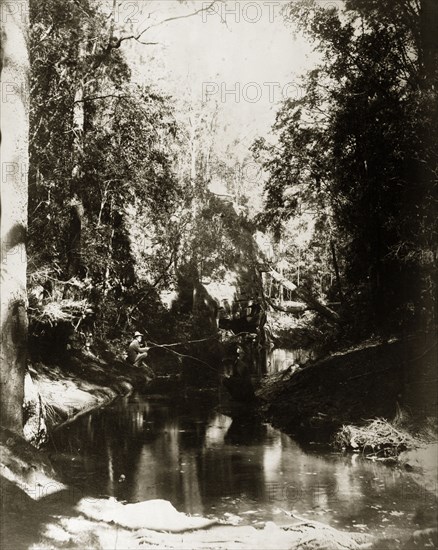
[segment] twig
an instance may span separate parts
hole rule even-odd
[[[162,347],[166,350],[180,357],[184,357],[192,359],[199,362],[203,364],[213,371],[217,373],[217,369],[216,369],[209,364],[204,361],[197,358],[196,357],[185,354],[180,353],[166,347],[161,346],[157,345],[157,347]]]
[[[149,45],[154,45],[157,43],[152,43],[142,42],[140,39],[146,32],[152,28],[156,27],[169,22],[181,19],[189,18],[194,16],[198,14],[209,10],[216,4],[217,0],[213,0],[208,6],[204,6],[197,10],[188,14],[177,16],[170,17],[162,20],[149,26],[142,30],[139,34],[135,35],[131,35],[124,37],[119,38],[117,42],[116,48],[120,47],[121,43],[124,41],[133,39],[142,44]]]
[[[186,344],[190,343],[194,343],[207,341],[213,339],[217,339],[217,336],[211,336],[206,338],[194,340],[189,340],[182,342],[177,342],[169,344],[157,344],[153,342],[150,342],[155,345],[149,347],[160,347],[164,348],[177,346]]]
[[[388,371],[388,370],[392,370],[394,367],[391,366],[384,369],[380,369],[380,370],[363,373],[359,375],[345,379],[344,379],[343,383],[345,383],[347,381],[356,380],[354,379],[360,378],[366,376],[373,375]]]
[[[436,341],[420,355],[412,359],[409,359],[408,362],[413,362],[417,361],[422,358],[430,352],[433,348],[437,346],[438,342],[438,341]]]
[[[356,376],[345,379],[344,382],[353,380],[366,376],[373,375],[388,371],[389,370],[393,370],[394,367],[391,366],[380,370],[363,373]],[[408,359],[407,362],[413,362],[417,361],[421,359],[431,351],[432,351],[435,346],[436,346],[438,342],[435,342],[433,345],[428,348],[420,355],[412,359]]]
[[[301,526],[302,525],[324,528],[326,529],[335,530],[335,529],[324,523],[312,520],[299,516],[298,515],[291,512],[289,512],[283,509],[281,509],[285,514],[289,516],[302,522]]]

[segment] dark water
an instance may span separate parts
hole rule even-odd
[[[135,396],[115,401],[112,405],[94,412],[56,431],[48,449],[51,460],[62,481],[69,487],[68,491],[40,501],[27,512],[24,522],[22,512],[8,509],[4,524],[8,525],[2,536],[4,549],[28,548],[37,542],[55,516],[75,517],[75,504],[83,497],[102,498],[112,497],[130,503],[159,498],[169,500],[179,511],[213,517],[239,524],[263,526],[267,520],[283,526],[296,522],[288,511],[342,529],[360,531],[394,539],[407,535],[416,529],[430,527],[430,510],[436,507],[436,499],[416,484],[407,473],[364,459],[360,456],[335,453],[329,448],[310,443],[303,447],[286,435],[264,423],[241,405],[232,404],[225,390],[220,388],[194,392],[181,386],[173,395]],[[254,375],[278,372],[308,359],[305,352],[274,350],[266,358],[251,357]]]
[[[287,511],[338,527],[396,537],[419,527],[424,510],[434,505],[432,497],[421,489],[404,473],[363,459],[359,456],[339,455],[313,445],[303,448],[286,435],[238,410],[224,414],[220,395],[176,396],[171,401],[160,398],[135,396],[98,411],[57,432],[52,448],[52,461],[65,482],[76,489],[77,496],[107,497],[113,496],[122,501],[135,502],[158,498],[169,500],[179,511],[228,519],[245,524],[262,524],[266,521],[274,521],[281,526],[293,523]]]

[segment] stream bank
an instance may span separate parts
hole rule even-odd
[[[311,363],[304,368],[297,369],[292,367],[264,379],[257,392],[265,413],[273,425],[295,436],[316,435],[329,436],[344,424],[361,423],[365,420],[380,417],[392,420],[400,407],[414,417],[421,418],[436,417],[437,406],[437,377],[435,372],[437,361],[437,345],[435,337],[427,336],[403,340],[394,340],[384,343],[372,343],[337,353]]]
[[[395,340],[384,343],[372,343],[334,354],[314,362],[303,368],[290,367],[263,380],[256,393],[266,417],[271,424],[301,441],[313,440],[331,443],[344,439],[344,445],[337,445],[338,449],[366,455],[372,460],[389,460],[409,472],[418,485],[433,494],[438,496],[438,459],[436,451],[437,431],[438,390],[436,371],[438,349],[435,335],[422,335],[403,340]],[[376,425],[385,427],[388,441],[383,441],[385,434],[376,434]]]
[[[55,364],[50,364],[39,362],[32,363],[29,368],[29,373],[35,387],[34,392],[39,394],[42,406],[42,411],[48,432],[72,421],[77,417],[109,403],[117,397],[130,394],[134,389],[140,391],[146,388],[150,380],[141,369],[133,367],[126,362],[113,357],[106,361],[87,350],[76,350],[73,352],[67,353]]]
[[[110,361],[106,361],[87,350],[74,350],[61,356],[57,364],[37,361],[30,363],[25,378],[25,398],[23,406],[25,423],[23,429],[24,438],[2,428],[0,435],[0,460],[1,502],[2,510],[9,506],[21,512],[33,506],[35,502],[52,494],[65,489],[64,484],[60,481],[44,451],[44,446],[55,430],[94,410],[109,404],[119,396],[128,395],[135,390],[141,391],[147,387],[149,380],[142,371],[114,357]],[[35,448],[43,448],[37,452]]]
[[[149,395],[144,402],[133,395],[128,399],[122,399],[56,431],[56,472],[68,467],[72,477],[61,476],[70,489],[43,498],[27,508],[27,518],[34,518],[40,542],[22,548],[57,548],[67,545],[74,548],[142,547],[187,548],[329,548],[392,548],[391,544],[363,532],[355,532],[364,521],[347,525],[335,523],[337,516],[331,516],[334,501],[339,507],[342,486],[338,486],[337,475],[330,483],[327,475],[332,469],[331,464],[339,462],[339,473],[346,481],[359,483],[373,507],[378,492],[388,505],[385,529],[395,514],[414,514],[418,498],[405,500],[406,509],[392,506],[390,502],[401,490],[414,492],[412,485],[396,485],[391,473],[367,468],[359,473],[357,464],[349,464],[349,458],[336,455],[319,457],[318,450],[301,452],[286,435],[273,432],[269,426],[231,415],[233,422],[217,411],[210,395],[204,395],[203,401],[211,410],[211,418],[192,397],[181,390],[180,380],[178,397],[169,397],[170,390],[161,388],[167,400],[158,391],[155,401]],[[62,361],[62,384],[70,395],[73,387],[92,396],[97,407],[97,399],[110,400],[114,392],[130,391],[134,385],[124,364],[115,365],[83,354],[75,354],[73,360]],[[108,494],[116,497],[118,507],[124,501],[145,505],[151,498],[168,507],[171,502],[179,511],[218,520],[219,524],[197,531],[190,530],[182,534],[165,533],[143,526],[130,527],[125,523],[132,520],[132,513],[115,516]],[[37,373],[43,386],[57,382],[59,365],[39,365]],[[262,519],[254,525],[231,525],[237,513],[246,521]],[[258,518],[258,507],[272,511],[276,523],[268,517]],[[221,510],[208,507],[205,495],[210,492],[213,506],[223,500]],[[189,508],[184,501],[189,495],[192,503],[201,503],[205,509]],[[255,484],[252,475],[260,476],[261,466],[264,472],[264,485]],[[409,549],[422,546],[404,539],[400,546]],[[373,479],[388,480],[383,494]],[[258,502],[265,488],[268,506]],[[80,413],[80,400],[85,397],[78,392],[76,414]],[[219,499],[215,492],[220,488],[229,490]],[[357,500],[357,495],[349,489],[344,494]],[[161,479],[165,490],[174,492],[160,495]],[[218,486],[213,483],[220,476],[225,477]],[[135,491],[129,499],[126,493],[130,488]],[[295,499],[297,487],[301,491],[299,500]],[[298,518],[289,518],[288,513],[297,514]],[[68,503],[62,502],[66,492]],[[326,495],[331,503],[323,503]],[[312,519],[302,516],[310,512]],[[5,544],[5,548],[21,548]],[[140,388],[143,380],[136,378]],[[364,500],[364,510],[370,508]],[[428,534],[427,543],[434,535]]]

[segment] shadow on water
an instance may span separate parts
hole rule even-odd
[[[224,389],[220,388],[216,391],[193,394],[182,391],[171,396],[133,396],[116,401],[109,407],[98,410],[55,432],[49,451],[52,462],[62,480],[70,490],[37,503],[23,528],[22,516],[17,515],[15,526],[21,530],[10,547],[23,548],[38,540],[38,533],[53,515],[76,516],[75,505],[82,498],[114,498],[129,503],[159,498],[169,500],[179,511],[224,519],[238,516],[243,524],[262,525],[267,521],[274,521],[279,525],[288,525],[294,522],[285,512],[290,511],[341,529],[360,530],[384,536],[397,536],[421,527],[421,508],[437,505],[431,495],[422,490],[403,472],[364,460],[360,456],[336,454],[310,441],[304,448],[288,436],[260,420],[246,404],[231,404]],[[283,364],[290,359],[282,357]]]
[[[193,514],[213,515],[224,519],[230,514],[239,516],[243,523],[258,524],[272,519],[282,526],[292,522],[283,510],[294,510],[298,513],[340,528],[369,530],[389,535],[416,527],[416,511],[430,497],[401,472],[362,459],[358,456],[329,453],[317,445],[310,444],[304,449],[286,435],[263,423],[245,409],[233,410],[232,417],[217,410],[227,410],[219,394],[218,399],[174,399],[170,402],[137,396],[96,412],[58,432],[52,446],[52,461],[64,480],[80,494],[97,498],[113,496],[122,501],[135,502],[157,498],[169,500],[178,510]]]

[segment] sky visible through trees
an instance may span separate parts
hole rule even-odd
[[[152,28],[145,35],[148,41],[157,43],[148,47],[137,43],[126,43],[128,61],[135,66],[134,78],[141,82],[153,82],[161,89],[176,97],[196,104],[208,99],[219,104],[221,126],[228,126],[221,133],[220,143],[222,147],[242,139],[242,147],[248,147],[256,135],[268,131],[275,118],[275,112],[280,102],[289,97],[298,98],[302,92],[299,75],[312,64],[317,56],[313,53],[311,44],[298,32],[296,25],[287,25],[282,15],[284,3],[271,1],[265,2],[236,2],[219,3],[193,17]],[[184,5],[170,1],[154,1],[150,2],[121,2],[119,10],[121,18],[132,12],[133,27],[140,30],[147,26],[148,14],[153,10],[153,17],[156,22],[186,13],[191,9],[208,6],[209,2],[189,2]]]
[[[31,332],[37,340],[46,334],[46,323],[61,330],[63,344],[72,332],[92,332],[104,340],[123,339],[133,328],[147,324],[151,311],[159,311],[156,324],[171,331],[172,324],[158,320],[176,318],[161,301],[162,292],[181,292],[185,284],[194,291],[203,278],[220,282],[231,275],[245,280],[265,263],[299,288],[296,296],[284,295],[279,283],[270,299],[303,300],[313,316],[311,321],[331,342],[429,328],[436,323],[436,96],[436,42],[432,28],[436,15],[431,1],[399,0],[385,7],[372,0],[267,2],[127,1],[78,0],[65,6],[60,0],[30,1],[30,54],[29,275]],[[254,283],[251,298],[269,310],[260,281]],[[257,248],[253,240],[258,231],[269,243],[265,251]],[[177,311],[193,317],[195,307],[188,303]]]

